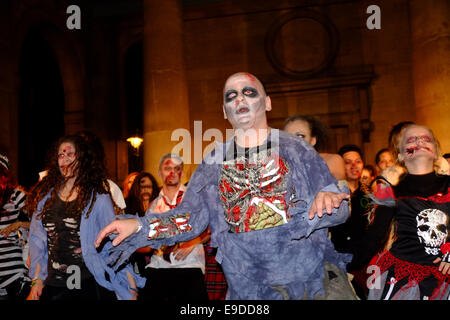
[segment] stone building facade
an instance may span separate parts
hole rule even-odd
[[[354,143],[362,146],[367,163],[373,163],[376,152],[387,145],[388,133],[392,126],[401,121],[410,120],[430,126],[440,140],[443,152],[450,152],[450,139],[446,130],[450,120],[450,43],[449,32],[450,3],[445,0],[279,0],[275,1],[227,0],[78,0],[5,0],[0,3],[0,148],[9,155],[14,173],[20,184],[29,185],[37,181],[37,172],[43,169],[45,153],[52,141],[62,134],[88,129],[100,136],[107,152],[107,162],[112,178],[120,183],[130,170],[130,153],[126,138],[138,130],[145,140],[140,154],[144,169],[156,175],[157,160],[180,142],[170,140],[176,129],[185,128],[193,137],[196,129],[201,142],[191,140],[191,163],[195,153],[211,143],[203,133],[215,127],[225,134],[228,124],[223,118],[222,103],[222,87],[227,76],[238,71],[246,71],[254,74],[262,80],[272,100],[273,110],[268,114],[270,125],[279,129],[286,117],[298,113],[316,116],[328,125],[332,132],[327,151],[334,152],[344,143]],[[367,23],[373,13],[366,10],[374,4],[380,9],[380,29],[369,29]],[[80,29],[69,29],[68,24],[74,13],[66,9],[75,4],[80,10]],[[186,181],[195,167],[194,163],[187,167]],[[194,124],[201,122],[201,133]]]

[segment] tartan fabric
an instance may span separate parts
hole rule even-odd
[[[216,261],[215,257],[217,249],[209,246],[210,242],[209,240],[204,246],[205,252],[205,283],[209,299],[210,300],[225,300],[226,295],[228,286],[223,272],[220,264]]]

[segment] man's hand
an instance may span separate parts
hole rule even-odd
[[[343,200],[350,198],[350,195],[346,193],[322,192],[318,192],[309,211],[309,219],[313,219],[316,213],[319,217],[323,217],[323,210],[325,209],[328,215],[332,213],[333,208],[338,208]]]
[[[140,224],[137,219],[125,219],[121,220],[116,220],[112,222],[101,230],[97,237],[95,244],[94,242],[95,247],[99,247],[102,242],[104,238],[112,234],[117,234],[117,237],[112,241],[112,245],[115,246],[119,245],[122,241],[137,231]]]

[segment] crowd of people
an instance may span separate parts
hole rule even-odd
[[[223,90],[223,111],[235,132],[232,139],[218,145],[200,164],[186,185],[182,184],[184,164],[179,155],[169,153],[161,157],[157,174],[163,185],[149,172],[131,172],[119,186],[108,177],[105,165],[105,152],[99,139],[88,130],[62,137],[51,150],[46,172],[28,192],[14,184],[9,171],[11,165],[5,154],[0,156],[0,299],[17,300],[138,300],[161,301],[244,299],[344,299],[425,300],[450,299],[450,250],[449,231],[450,196],[449,153],[441,155],[440,144],[430,128],[408,121],[393,125],[385,148],[378,150],[374,159],[366,159],[360,146],[349,144],[341,146],[337,153],[323,153],[330,133],[323,123],[311,116],[295,115],[287,119],[280,130],[268,127],[266,113],[273,108],[261,82],[249,73],[238,73],[228,77]]]

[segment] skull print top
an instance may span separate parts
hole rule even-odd
[[[394,189],[396,200],[396,209],[394,214],[394,218],[397,222],[396,239],[391,248],[390,252],[400,259],[424,265],[436,266],[433,262],[436,258],[441,255],[441,246],[449,241],[448,236],[450,205],[450,176],[440,176],[433,173],[422,175],[414,175],[408,174]]]

